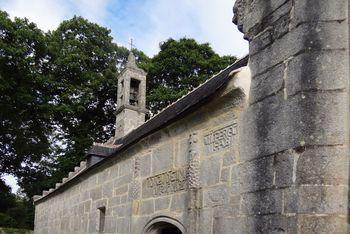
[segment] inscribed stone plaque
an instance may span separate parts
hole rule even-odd
[[[148,197],[153,196],[155,197],[169,194],[184,190],[187,188],[187,172],[185,168],[180,168],[182,169],[173,170],[162,173],[145,179],[143,182],[142,187],[143,193],[143,197]]]
[[[233,141],[234,137],[237,133],[237,123],[233,123],[233,124],[221,128],[216,130],[213,130],[209,132],[204,136],[204,140],[205,150],[207,154],[212,153],[218,152],[227,148],[233,145]]]

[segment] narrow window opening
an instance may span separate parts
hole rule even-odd
[[[98,233],[101,234],[104,232],[105,220],[106,208],[104,207],[100,207],[99,209],[98,207],[99,213],[99,220]]]
[[[130,86],[130,97],[129,101],[130,105],[137,106],[139,103],[139,91],[140,81],[135,79],[131,79]]]

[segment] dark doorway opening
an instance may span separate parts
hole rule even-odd
[[[166,222],[158,222],[157,224],[156,222],[148,233],[157,234],[182,234],[182,231],[174,225]]]

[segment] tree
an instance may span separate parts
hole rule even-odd
[[[14,21],[10,20],[6,12],[0,11],[0,121],[0,173],[15,173],[21,170],[25,167],[34,167],[50,150],[50,144],[48,137],[51,132],[49,104],[49,100],[46,94],[47,89],[45,75],[47,62],[46,55],[46,43],[44,33],[26,19],[15,18]]]
[[[109,30],[80,17],[75,17],[61,23],[57,30],[50,32],[48,36],[49,46],[49,60],[51,71],[50,79],[52,84],[52,102],[54,106],[54,122],[57,128],[54,137],[56,142],[60,143],[56,146],[57,165],[54,176],[61,179],[70,170],[82,160],[94,141],[101,142],[107,141],[113,134],[115,122],[115,118],[114,114],[117,96],[117,75],[124,67],[129,52],[126,48],[117,46],[113,41]],[[134,50],[139,60],[147,60],[147,56],[140,51]]]
[[[225,56],[221,57],[213,51],[208,43],[203,44],[199,44],[193,39],[183,38],[179,40],[170,39],[160,45],[160,52],[152,58],[147,66],[148,73],[147,78],[147,98],[149,108],[153,114],[158,112],[190,91],[218,72],[234,62],[237,58],[230,56]]]

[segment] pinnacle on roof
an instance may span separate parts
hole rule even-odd
[[[128,57],[128,61],[127,62],[126,67],[137,68],[136,61],[136,59],[132,51],[131,50]]]

